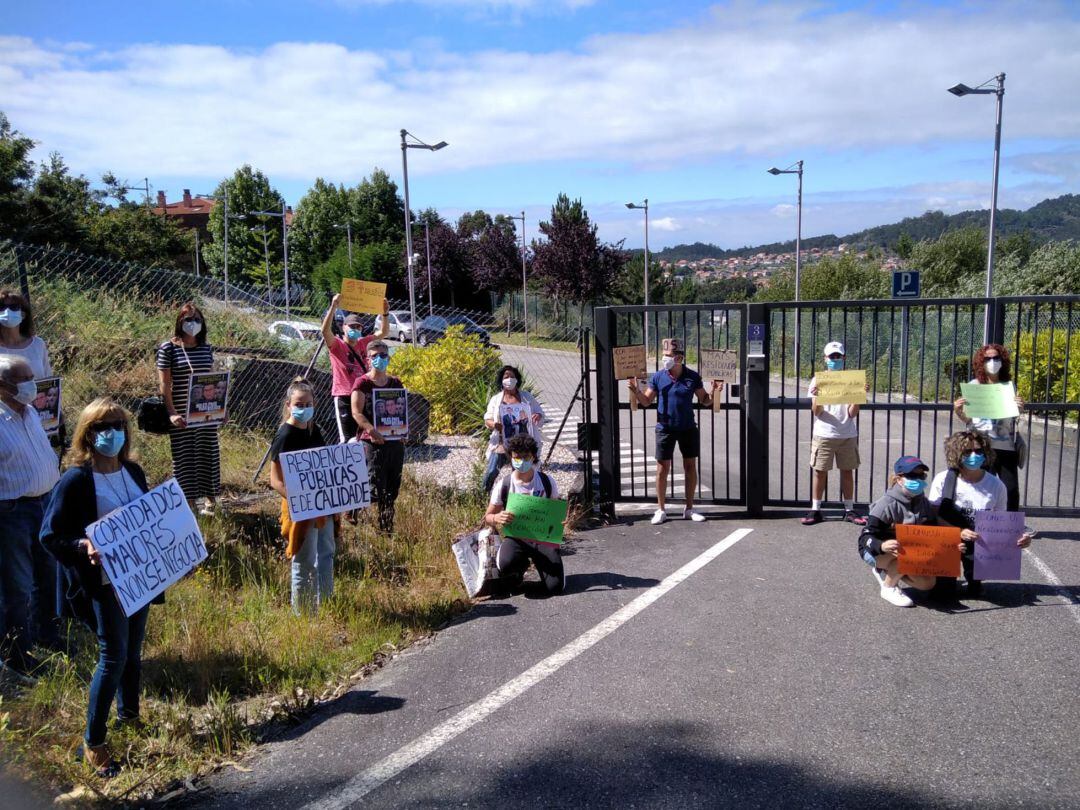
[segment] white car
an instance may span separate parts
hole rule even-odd
[[[391,310],[389,313],[389,325],[388,336],[402,343],[411,342],[413,338],[413,331],[409,311],[405,310]],[[382,315],[379,315],[376,321],[375,330],[378,331],[381,324]]]
[[[317,341],[321,339],[322,334],[320,325],[312,322],[294,321],[275,321],[269,325],[268,331],[280,340],[287,343],[299,341]]]

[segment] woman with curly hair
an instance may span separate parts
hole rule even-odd
[[[978,596],[981,592],[981,583],[974,578],[974,544],[979,537],[975,530],[975,514],[980,511],[1006,511],[1008,503],[1006,486],[999,478],[989,471],[995,455],[990,438],[979,430],[965,430],[947,437],[944,446],[947,469],[937,474],[930,487],[929,502],[938,508],[938,516],[941,521],[960,528],[964,547],[961,558],[968,596]],[[1017,541],[1022,549],[1029,546],[1033,535],[1026,533]]]
[[[966,398],[960,397],[954,403],[954,412],[968,427],[988,436],[993,450],[993,463],[988,469],[1002,480],[1007,490],[1007,511],[1019,511],[1019,475],[1018,470],[1022,463],[1019,450],[1020,440],[1017,430],[1017,420],[1014,416],[1000,419],[972,418],[965,413]],[[995,343],[982,346],[975,354],[972,361],[973,379],[969,382],[980,384],[1003,384],[1012,381],[1009,351],[1004,346]],[[1016,403],[1021,412],[1024,407],[1024,401],[1017,395]]]

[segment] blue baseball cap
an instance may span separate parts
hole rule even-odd
[[[921,467],[929,471],[929,467],[922,460],[915,456],[909,455],[905,455],[896,460],[894,464],[894,473],[898,475],[905,475],[915,471]]]

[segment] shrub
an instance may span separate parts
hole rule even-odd
[[[1018,394],[1026,402],[1080,402],[1080,334],[1071,335],[1066,345],[1066,337],[1057,331],[1051,347],[1051,334],[1043,333],[1036,338],[1033,332],[1025,332],[1020,335],[1019,350],[1014,357],[1014,369],[1017,355],[1021,362],[1021,372],[1014,376]],[[1076,421],[1080,415],[1074,412],[1070,416],[1070,421]]]
[[[497,349],[484,345],[478,337],[464,334],[464,327],[452,325],[443,339],[428,347],[406,346],[394,352],[391,370],[394,375],[400,377],[405,387],[422,395],[430,404],[430,431],[448,434],[470,433],[476,429],[477,424],[468,404],[476,395],[476,391],[481,384],[489,386],[502,361]]]

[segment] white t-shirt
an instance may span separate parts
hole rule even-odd
[[[36,379],[48,378],[54,376],[46,345],[42,338],[34,335],[27,346],[20,348],[12,348],[0,345],[0,354],[8,354],[17,356],[25,360],[30,366]]]
[[[519,390],[518,394],[521,402],[529,407],[531,414],[540,414],[541,420],[539,426],[530,419],[529,428],[530,435],[538,444],[538,453],[543,444],[543,435],[540,427],[546,420],[543,409],[533,395],[526,391]],[[503,399],[503,392],[497,392],[489,400],[484,418],[496,423],[500,423],[500,409]],[[486,455],[487,459],[494,453],[496,448],[502,443],[502,433],[497,429],[493,429],[490,433]]]
[[[510,493],[545,497],[544,487],[538,470],[533,475],[532,481],[526,482],[519,480],[518,473],[511,473]],[[499,477],[492,489],[490,500],[490,505],[503,505],[501,494],[503,477]],[[551,486],[551,498],[556,500],[559,496],[558,485],[554,478],[548,475]]]
[[[991,441],[991,445],[994,450],[1016,451],[1016,441],[1015,436],[1017,419],[1013,417],[999,419],[979,418],[971,420],[971,427],[989,437]],[[968,381],[973,384],[980,384],[976,378]]]
[[[974,483],[965,481],[958,473],[954,501],[957,508],[973,520],[976,511],[1007,511],[1007,488],[998,477],[984,470],[983,478]],[[945,479],[949,471],[945,470],[936,475],[931,484],[928,497],[931,503],[936,506],[942,503]]]
[[[105,474],[93,472],[98,520],[99,519],[138,498],[143,494],[139,487],[127,471],[122,467],[118,472]],[[109,579],[102,566],[101,575],[103,584],[109,584]]]
[[[824,438],[856,438],[858,434],[857,421],[849,415],[849,404],[844,404],[822,405],[823,410],[820,416],[815,417],[812,433],[813,436]],[[816,376],[809,381],[808,391],[816,385]]]

